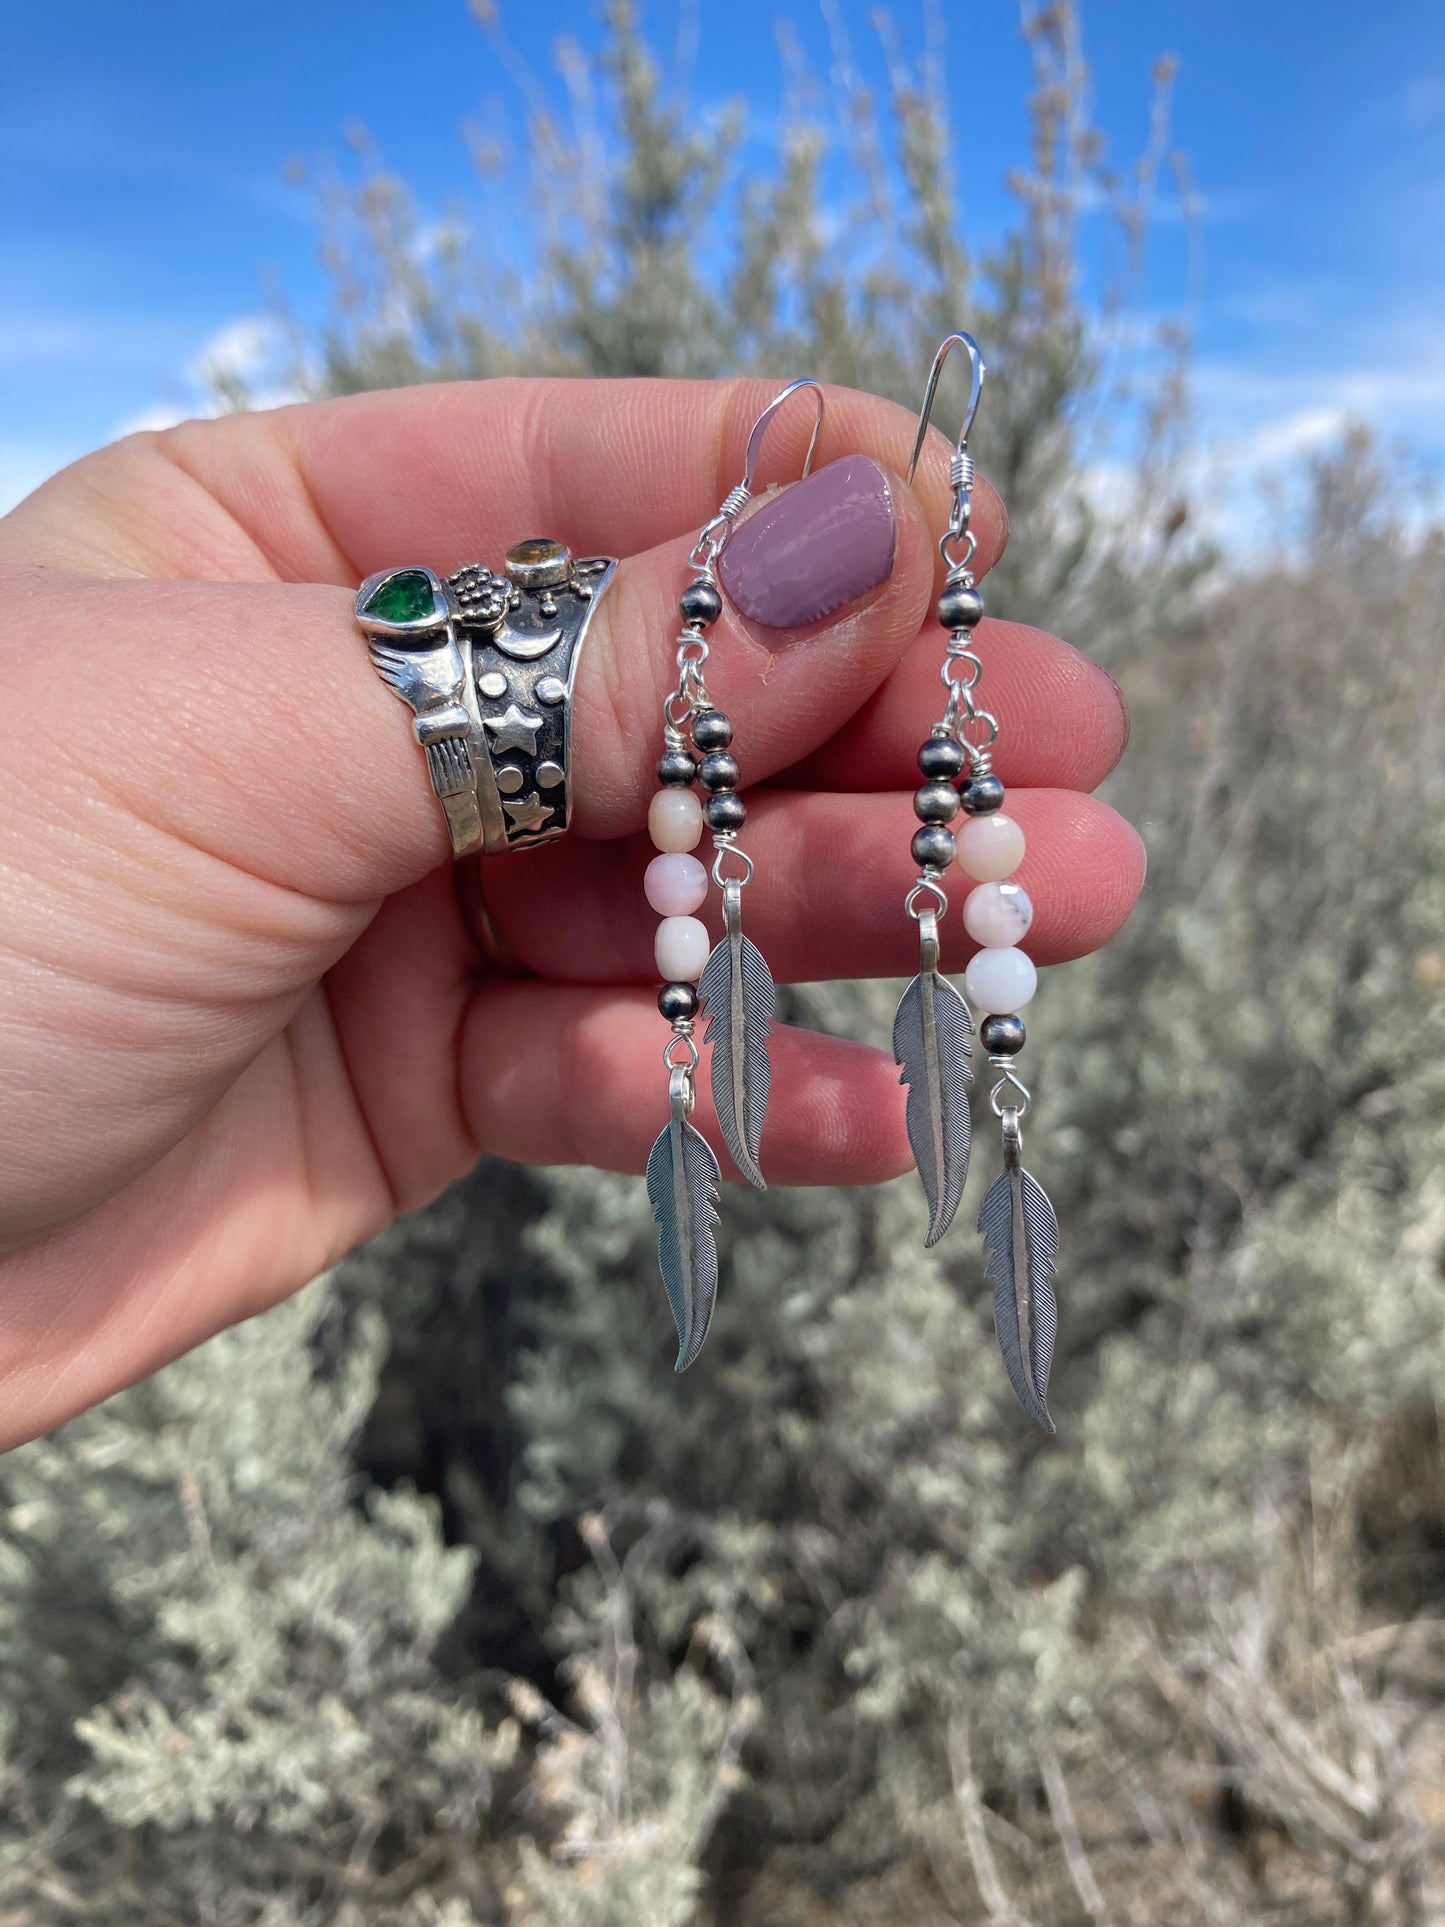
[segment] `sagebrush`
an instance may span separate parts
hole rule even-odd
[[[1445,1366],[1445,723],[1438,700],[1445,557],[1361,435],[1317,466],[1297,546],[1269,564],[1215,552],[1196,527],[1178,456],[1187,445],[1187,335],[1169,324],[1126,364],[1103,353],[1147,235],[1148,187],[1169,169],[1166,65],[1142,167],[1116,176],[1078,109],[1087,84],[1072,6],[1025,12],[1037,81],[1015,233],[986,259],[968,247],[944,115],[928,69],[840,51],[839,72],[881,71],[816,100],[800,82],[772,173],[740,175],[740,111],[675,102],[629,9],[615,5],[605,75],[558,55],[591,118],[535,122],[526,166],[549,232],[543,271],[522,285],[461,216],[431,227],[374,155],[323,191],[336,311],[297,367],[321,391],[519,370],[605,373],[815,372],[912,401],[937,336],[963,322],[988,343],[993,379],[978,448],[1009,502],[1014,536],[989,606],[1072,635],[1126,684],[1136,727],[1110,798],[1145,830],[1152,870],[1141,911],[1105,955],[1049,974],[1030,1023],[1037,1085],[1029,1148],[1064,1223],[1056,1444],[1031,1435],[992,1356],[989,1299],[971,1239],[922,1252],[912,1186],[732,1199],[722,1296],[703,1367],[674,1382],[640,1182],[489,1166],[305,1295],[0,1465],[0,1662],[5,1682],[0,1922],[681,1925],[685,1923],[1400,1923],[1439,1919],[1445,1486],[1436,1389]],[[885,1042],[894,987],[845,984],[791,992],[803,1020]],[[1120,279],[1086,309],[1077,264],[1083,208],[1104,202],[1119,230]],[[1098,511],[1089,476],[1101,416],[1138,476],[1128,514]],[[852,218],[824,218],[824,171],[844,167]]]

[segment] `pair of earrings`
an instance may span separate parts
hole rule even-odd
[[[1000,1347],[1014,1393],[1038,1425],[1054,1431],[1045,1400],[1057,1318],[1051,1282],[1057,1254],[1057,1221],[1044,1191],[1022,1167],[1020,1127],[1031,1098],[1014,1065],[1027,1033],[1019,1013],[1033,997],[1037,973],[1018,943],[1033,921],[1029,898],[1011,876],[1024,855],[1024,833],[1003,811],[1005,788],[991,767],[998,720],[977,701],[983,665],[974,645],[984,606],[971,569],[978,543],[970,528],[974,466],[967,441],[981,398],[985,365],[971,336],[955,332],[941,344],[930,371],[907,479],[915,477],[942,368],[953,347],[963,345],[971,362],[970,395],[951,466],[952,510],[938,548],[948,571],[934,611],[946,636],[941,672],[944,712],[920,750],[912,855],[920,870],[904,904],[920,935],[920,968],[897,1008],[892,1047],[908,1092],[905,1123],[930,1212],[929,1247],[946,1233],[962,1198],[969,1158],[972,1026],[967,1003],[940,968],[940,920],[949,910],[943,879],[955,864],[973,884],[963,906],[964,927],[980,946],[964,973],[965,989],[984,1014],[980,1035],[995,1077],[989,1104],[1002,1129],[1003,1167],[978,1213]],[[664,704],[664,747],[648,823],[658,851],[645,877],[648,900],[664,917],[657,934],[660,1010],[673,1028],[664,1050],[671,1113],[648,1158],[647,1186],[659,1230],[659,1262],[679,1334],[678,1371],[696,1359],[716,1297],[717,1159],[691,1121],[700,1054],[693,1034],[700,1010],[706,1019],[714,1103],[727,1146],[747,1181],[764,1188],[758,1157],[771,1080],[767,1047],[776,996],[768,968],[742,929],[742,894],[754,865],[736,841],[746,819],[730,724],[706,692],[707,629],[722,612],[715,565],[751,492],[767,423],[795,392],[812,389],[819,409],[803,472],[808,474],[825,406],[820,385],[807,377],[784,388],[759,418],[750,437],[744,477],[702,532],[689,560],[697,575],[679,599],[684,625],[677,646],[678,683]],[[713,878],[723,893],[724,936],[714,949],[695,914],[707,895],[707,870],[691,853],[707,827],[714,840]]]

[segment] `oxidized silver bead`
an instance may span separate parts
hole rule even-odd
[[[732,741],[733,726],[729,718],[720,710],[712,709],[700,712],[693,720],[691,730],[693,740],[697,747],[705,752],[726,749]]]
[[[956,842],[951,831],[939,824],[927,824],[914,834],[911,844],[912,858],[921,868],[943,870],[952,860]]]
[[[947,630],[971,628],[979,622],[984,612],[984,602],[981,593],[976,588],[960,583],[946,585],[935,604],[938,622]]]
[[[923,823],[948,823],[958,814],[960,806],[959,794],[950,782],[936,781],[923,785],[916,791],[913,801],[915,813]]]
[[[722,610],[722,600],[718,589],[705,579],[699,579],[690,584],[682,593],[680,600],[680,609],[686,623],[702,627],[706,627],[717,620]]]
[[[658,992],[657,1001],[660,1014],[670,1022],[690,1019],[696,1015],[699,1003],[698,993],[693,985],[680,982],[670,982],[662,985]]]
[[[1025,1022],[1016,1014],[986,1016],[980,1028],[980,1038],[986,1052],[993,1056],[1014,1056],[1023,1048],[1026,1040]]]
[[[694,758],[683,748],[665,750],[657,763],[657,774],[659,782],[668,787],[684,787],[690,785],[696,778],[698,766]]]
[[[703,806],[703,814],[708,827],[715,833],[740,831],[746,819],[746,808],[741,798],[733,792],[729,791],[709,796]]]
[[[961,798],[964,809],[974,815],[986,814],[1000,809],[1005,799],[1005,787],[1000,779],[992,775],[973,777],[962,789]]]
[[[931,780],[954,779],[962,772],[966,759],[963,747],[951,737],[933,736],[920,747],[917,758],[918,766],[922,774]]]
[[[703,759],[698,771],[699,778],[705,788],[712,792],[723,792],[735,789],[740,779],[740,770],[736,758],[726,751],[719,751],[710,754]]]

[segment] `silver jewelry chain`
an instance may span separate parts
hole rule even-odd
[[[676,656],[678,682],[663,702],[664,736],[668,749],[687,748],[686,725],[691,718],[714,706],[706,685],[704,670],[711,650],[699,624],[686,624],[678,637]],[[701,532],[688,560],[700,579],[716,587],[716,565],[738,516],[752,499],[752,487],[745,481],[736,485]],[[720,889],[733,881],[740,889],[752,880],[755,868],[753,860],[737,843],[736,831],[713,831],[715,855],[710,875]],[[730,876],[726,859],[732,854],[743,868]]]

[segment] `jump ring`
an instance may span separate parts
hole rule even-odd
[[[990,749],[998,739],[999,725],[997,718],[986,710],[970,708],[961,720],[957,732],[966,749],[977,752]],[[971,723],[983,723],[986,732],[978,741],[966,733]]]

